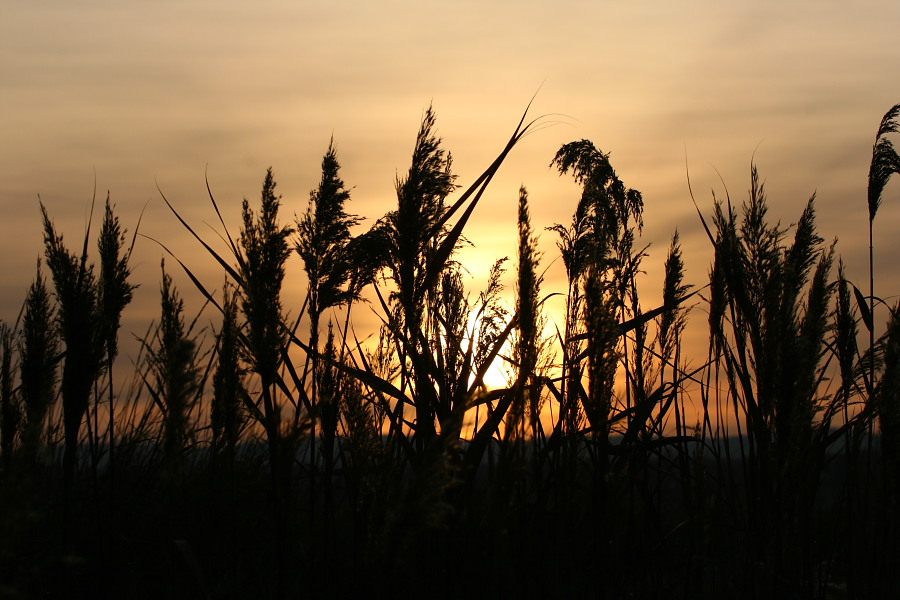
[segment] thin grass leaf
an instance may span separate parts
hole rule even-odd
[[[537,121],[536,119],[524,125],[525,119],[531,103],[530,101],[515,130],[504,148],[488,169],[476,180],[450,208],[446,210],[437,225],[441,227],[460,206],[473,194],[475,195],[459,219],[438,248],[432,261],[429,265],[425,276],[423,289],[429,289],[440,273],[456,246],[469,219],[488,186],[508,154]]]
[[[856,298],[861,317],[867,330],[870,332],[874,331],[874,327],[872,314],[870,310],[869,305],[865,297],[858,287],[851,283]]]
[[[243,279],[236,270],[203,240],[187,222],[183,219],[163,193],[161,189],[157,185],[157,189],[166,204],[179,221],[189,232],[207,251],[238,285],[243,288],[245,284]],[[240,252],[236,256],[240,257]]]

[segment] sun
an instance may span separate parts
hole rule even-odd
[[[506,362],[501,358],[497,358],[490,366],[486,372],[483,380],[485,387],[489,390],[508,388],[510,384],[510,377],[508,369],[506,367]]]

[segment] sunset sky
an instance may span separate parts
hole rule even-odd
[[[476,294],[493,259],[515,253],[515,206],[519,185],[528,187],[535,230],[570,220],[579,192],[570,179],[561,178],[547,166],[561,144],[586,137],[607,153],[623,181],[645,195],[648,299],[661,287],[661,267],[672,232],[679,228],[686,253],[687,282],[705,284],[712,253],[688,194],[686,163],[700,209],[711,212],[713,195],[744,201],[753,158],[767,182],[772,215],[786,225],[796,220],[809,196],[816,191],[821,236],[835,238],[852,280],[866,279],[866,178],[874,137],[881,115],[900,99],[900,4],[895,1],[737,2],[458,1],[442,3],[402,1],[184,1],[77,2],[8,0],[0,11],[0,261],[0,320],[14,321],[42,250],[39,195],[71,248],[80,245],[96,177],[98,210],[108,190],[124,225],[132,231],[146,205],[141,232],[166,244],[214,289],[221,287],[223,275],[180,227],[162,202],[157,186],[209,240],[216,218],[207,199],[205,177],[236,234],[242,197],[256,203],[266,168],[272,165],[282,198],[285,223],[301,212],[318,181],[321,156],[334,135],[345,182],[354,188],[348,209],[372,222],[395,206],[394,178],[405,173],[422,113],[432,103],[462,186],[474,180],[499,152],[535,91],[530,115],[548,124],[522,141],[494,181],[466,232],[476,248],[463,256]],[[900,182],[889,185],[875,225],[878,293],[896,300],[900,287],[894,264],[900,245]],[[124,331],[140,335],[158,311],[160,247],[143,237],[137,241],[133,277],[142,285],[125,315]],[[305,282],[296,256],[289,275],[286,308],[298,311]],[[563,291],[560,260],[548,271],[544,292]],[[557,257],[552,233],[542,234],[545,266]],[[197,306],[197,294],[180,274],[176,278],[189,306]]]

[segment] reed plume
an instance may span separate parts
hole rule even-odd
[[[50,295],[41,271],[41,262],[38,258],[36,276],[30,287],[26,298],[19,344],[21,393],[25,415],[25,424],[22,436],[23,446],[26,450],[26,463],[32,463],[43,435],[46,416],[55,398],[55,389],[58,378],[57,367],[59,361],[57,332],[52,326],[55,317]]]
[[[674,358],[673,370],[677,369],[677,359],[675,359],[675,350],[679,343],[680,337],[686,325],[686,315],[687,309],[677,305],[693,286],[684,282],[684,265],[679,234],[677,229],[671,241],[664,267],[663,306],[668,307],[674,307],[665,311],[659,318],[658,339],[658,344],[661,360],[660,375],[661,381],[665,380],[664,372],[666,365],[672,364]]]
[[[518,435],[524,437],[526,426],[534,444],[538,442],[540,423],[542,378],[539,367],[543,321],[540,312],[540,288],[543,277],[537,272],[540,256],[537,247],[537,240],[532,229],[528,205],[528,193],[524,186],[519,189],[518,212],[518,231],[519,235],[516,292],[517,332],[513,352],[517,375],[514,386],[516,398],[512,407],[508,426],[512,429],[520,428]]]
[[[236,294],[226,283],[223,290],[222,317],[221,327],[216,338],[218,359],[213,379],[213,396],[211,400],[211,424],[214,446],[217,451],[225,454],[228,465],[233,462],[236,448],[240,438],[246,416],[243,406],[242,397],[246,393],[243,387],[243,366],[241,361],[240,330]]]
[[[199,390],[197,366],[195,362],[196,344],[189,336],[185,326],[183,314],[184,304],[165,268],[166,263],[162,260],[161,304],[161,315],[156,337],[156,344],[152,351],[151,364],[154,376],[154,387],[159,405],[163,412],[164,420],[163,453],[167,464],[174,472],[179,469],[186,441],[189,434],[189,417]]]
[[[246,321],[247,353],[246,357],[253,371],[259,375],[264,399],[267,432],[274,437],[278,436],[281,408],[274,396],[274,386],[286,339],[282,314],[281,291],[285,274],[285,264],[291,252],[288,240],[293,231],[290,227],[277,224],[281,197],[275,194],[276,183],[271,168],[267,172],[263,183],[260,206],[258,215],[251,209],[247,200],[243,201],[242,215],[243,223],[239,239],[242,258],[240,265],[243,284],[240,303]]]
[[[350,193],[340,176],[340,165],[332,138],[321,165],[322,174],[318,188],[310,192],[309,202],[305,214],[297,222],[297,233],[296,250],[303,260],[309,283],[308,313],[310,317],[310,346],[314,351],[318,349],[319,323],[322,312],[351,300],[354,292],[348,286],[353,266],[347,251],[347,246],[351,239],[350,228],[359,222],[359,218],[346,212],[345,205],[350,198]]]
[[[118,351],[118,332],[120,325],[122,311],[131,302],[136,285],[128,281],[131,271],[129,263],[133,245],[125,250],[125,231],[121,225],[107,194],[103,220],[98,242],[98,251],[100,263],[100,271],[98,285],[98,309],[100,325],[100,336],[104,345],[107,376],[109,412],[108,434],[109,440],[109,457],[111,468],[114,468],[115,441],[115,405],[113,377],[113,367]]]

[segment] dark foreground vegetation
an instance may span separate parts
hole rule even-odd
[[[468,188],[459,188],[429,109],[418,133],[409,171],[396,182],[397,206],[359,236],[333,143],[322,160],[322,177],[303,214],[286,224],[270,169],[257,206],[244,201],[240,231],[233,236],[220,216],[226,251],[216,251],[167,203],[186,231],[221,265],[225,283],[200,281],[177,256],[162,264],[160,317],[144,332],[132,379],[115,382],[120,317],[133,295],[129,262],[133,244],[107,200],[95,253],[90,232],[73,254],[43,208],[45,249],[19,319],[0,330],[0,596],[69,598],[534,597],[799,598],[888,597],[899,587],[900,399],[900,313],[877,299],[873,277],[859,287],[846,279],[835,246],[818,235],[813,198],[790,228],[769,221],[763,183],[754,168],[747,200],[716,199],[710,216],[697,209],[714,257],[706,286],[687,284],[677,232],[667,253],[661,306],[642,306],[636,281],[647,256],[641,242],[643,197],[620,181],[607,156],[586,139],[561,146],[551,164],[583,188],[570,222],[553,226],[569,283],[565,290],[546,290],[525,188],[520,191],[516,258],[496,261],[484,290],[468,292],[456,256],[472,213],[508,152],[536,123],[521,122],[495,162]],[[868,188],[870,232],[886,185],[900,163],[889,137],[898,131],[899,104],[886,113],[876,135]],[[281,300],[286,261],[296,250],[303,262],[309,289],[303,305],[286,310]],[[206,303],[201,315],[189,321],[166,266],[184,270]],[[690,312],[709,323],[707,354],[684,357],[682,336]],[[364,302],[375,308],[384,325],[370,338],[354,329],[353,310]],[[554,330],[547,327],[546,298],[562,293],[566,307]],[[507,388],[487,389],[487,370],[501,363],[510,374]],[[504,302],[501,281],[505,268],[515,273],[514,302]]]

